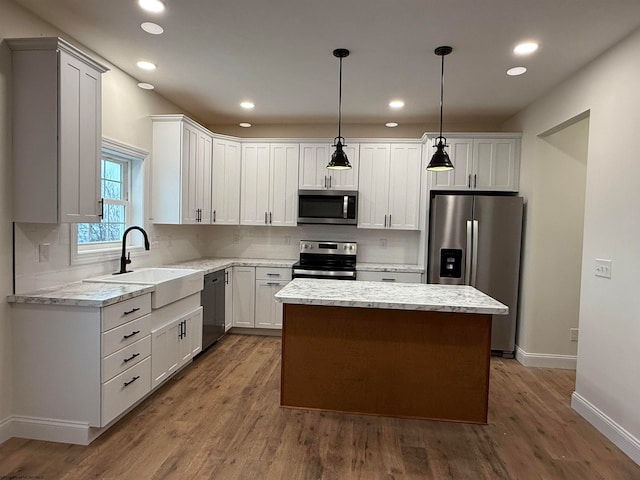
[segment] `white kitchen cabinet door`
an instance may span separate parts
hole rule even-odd
[[[183,180],[182,189],[183,202],[182,219],[183,224],[211,223],[211,168],[212,140],[210,135],[191,125],[183,123],[183,133],[182,176]]]
[[[359,144],[347,145],[343,148],[353,168],[346,170],[331,170],[326,168],[335,149],[329,144],[303,144],[300,145],[299,177],[298,189],[302,190],[320,190],[324,189],[347,190],[358,190],[359,156]]]
[[[211,198],[212,136],[209,131],[184,115],[157,115],[152,117],[153,124],[152,201],[152,218],[154,223],[169,224],[211,224]]]
[[[268,224],[274,226],[296,226],[297,222],[298,200],[297,194],[298,188],[298,170],[299,148],[299,144],[272,144],[270,147],[270,203]]]
[[[517,141],[514,139],[474,139],[474,154],[473,154],[475,169],[473,180],[473,188],[477,190],[490,191],[518,191],[519,169],[518,171],[519,164],[516,160],[519,156],[517,150]]]
[[[179,346],[180,334],[182,326],[182,318],[179,318],[151,332],[151,388],[152,390],[163,382],[178,369],[180,356]]]
[[[101,74],[109,69],[89,58],[67,42],[57,37],[10,39],[6,41],[12,51],[13,157],[14,222],[61,223],[100,222],[100,159],[102,128]]]
[[[240,223],[243,225],[268,225],[269,201],[270,167],[270,144],[242,144],[241,191],[241,216]]]
[[[255,325],[255,312],[254,308],[255,304],[255,267],[234,267],[233,276],[233,327],[253,328]]]
[[[422,150],[420,144],[392,144],[391,148],[389,172],[389,193],[387,226],[392,229],[405,230],[419,230],[420,199],[421,177],[422,172],[421,165],[421,158]]]
[[[198,354],[202,351],[203,316],[203,309],[200,307],[189,315],[187,319],[185,319],[185,336],[182,340],[186,339],[186,343],[188,343],[190,353],[187,358],[186,352],[187,346],[183,347],[185,350],[185,354],[183,357],[186,361]]]
[[[330,144],[303,144],[300,145],[299,176],[298,188],[301,190],[319,190],[328,188],[329,182],[329,170],[325,167],[329,163],[330,153]]]
[[[234,271],[233,267],[225,268],[225,331],[227,331],[232,327],[233,319],[233,271]]]
[[[255,308],[256,312],[255,319],[255,327],[259,328],[282,329],[283,304],[275,300],[274,295],[289,282],[285,281],[262,280],[256,280],[255,301]]]
[[[238,225],[240,222],[241,144],[237,142],[214,138],[213,143],[212,193],[212,223],[223,225]]]
[[[389,184],[390,144],[360,144],[360,150],[358,212],[358,228],[382,229],[387,227]]]

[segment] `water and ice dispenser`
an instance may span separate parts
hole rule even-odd
[[[440,277],[457,278],[462,278],[462,257],[463,249],[440,249]]]

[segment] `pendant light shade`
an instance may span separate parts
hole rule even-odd
[[[342,148],[346,145],[343,143],[344,139],[341,135],[341,111],[342,89],[342,59],[348,56],[350,52],[346,49],[341,48],[333,50],[333,55],[340,59],[339,90],[339,107],[338,136],[334,138],[334,146],[336,149],[332,156],[327,168],[338,170],[350,169],[351,167],[346,154]]]
[[[452,52],[452,48],[449,46],[442,46],[435,49],[434,53],[439,56],[441,56],[441,73],[440,118],[440,133],[437,139],[436,151],[432,157],[426,169],[430,171],[443,171],[452,170],[454,167],[445,149],[446,145],[446,138],[442,137],[443,117],[443,100],[444,78],[444,57]]]

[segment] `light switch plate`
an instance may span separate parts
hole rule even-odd
[[[595,275],[599,277],[607,278],[611,278],[612,270],[612,260],[606,259],[595,259]]]

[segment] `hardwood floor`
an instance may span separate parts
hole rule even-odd
[[[84,479],[208,479],[223,480],[246,479],[364,479],[526,479],[640,479],[640,468],[568,406],[575,381],[574,371],[525,368],[515,360],[491,359],[489,425],[476,425],[341,414],[279,408],[280,338],[228,334],[218,346],[202,355],[88,447],[12,438],[0,446],[0,478]]]

